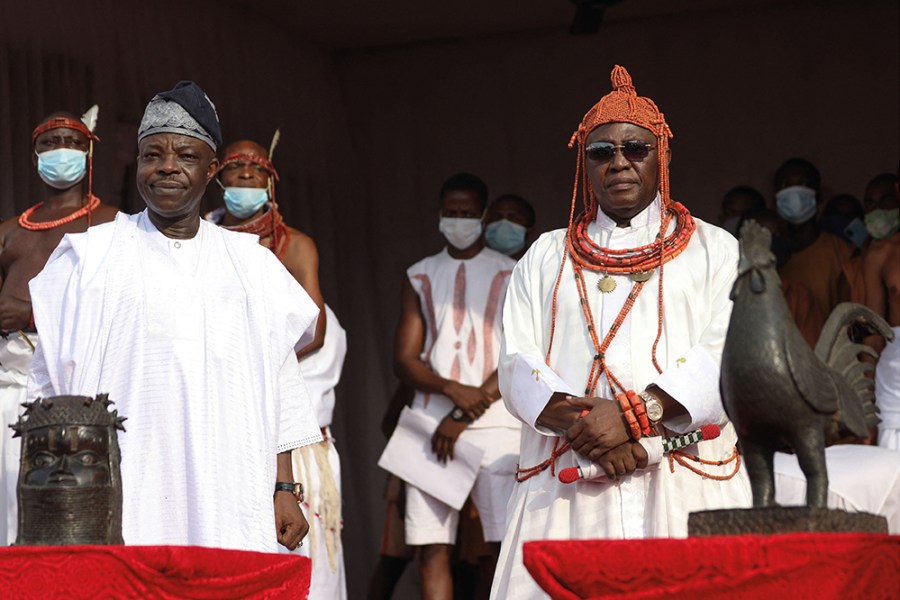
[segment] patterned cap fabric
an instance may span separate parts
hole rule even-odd
[[[209,145],[215,152],[222,143],[221,132],[215,107],[200,87],[189,81],[182,81],[171,90],[156,95],[147,106],[138,131],[138,142],[148,136],[161,133],[174,133],[200,139]]]

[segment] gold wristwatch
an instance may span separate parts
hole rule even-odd
[[[639,392],[639,397],[643,400],[647,416],[652,425],[656,425],[663,420],[664,411],[661,402],[652,395],[646,391]]]

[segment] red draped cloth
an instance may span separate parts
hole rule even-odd
[[[201,599],[261,598],[270,599],[307,599],[312,565],[308,558],[282,554],[271,554],[210,548],[171,546],[42,546],[38,547],[0,547],[0,597],[22,599],[64,598],[68,600],[108,598]]]
[[[554,599],[626,598],[630,600],[663,598],[728,599],[872,598],[887,599],[900,598],[900,536],[848,533],[796,533],[770,536],[755,535],[700,537],[681,539],[538,541],[524,544],[524,564],[539,585]]]

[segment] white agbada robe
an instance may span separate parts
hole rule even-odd
[[[883,516],[888,520],[889,534],[900,535],[900,452],[876,446],[856,444],[839,444],[825,448],[825,455],[828,477],[827,507],[852,512],[866,512]],[[806,478],[801,469],[796,455],[776,452],[774,458],[775,500],[778,504],[786,506],[806,505]]]
[[[33,356],[32,345],[38,342],[37,333],[27,333],[28,340],[24,339],[21,333],[11,332],[5,340],[0,340],[0,460],[0,509],[5,510],[5,517],[0,518],[0,546],[14,544],[17,533],[17,497],[16,492],[20,460],[21,438],[13,438],[13,432],[8,426],[15,424],[23,410],[21,405],[26,399],[26,384]]]
[[[875,400],[880,412],[879,416],[881,420],[878,426],[878,445],[884,448],[895,450],[900,450],[900,326],[893,328],[895,336],[894,340],[886,344],[879,358],[875,372]]]
[[[642,390],[654,382],[688,409],[689,416],[663,422],[673,431],[686,432],[708,423],[721,424],[721,437],[685,449],[706,459],[723,460],[732,456],[736,441],[734,429],[725,416],[719,393],[719,364],[731,310],[729,294],[737,272],[738,252],[736,239],[723,230],[696,219],[697,228],[683,253],[664,267],[664,325],[656,356],[664,374],[657,373],[650,358],[658,324],[658,269],[644,287],[606,353],[608,366],[627,389]],[[661,463],[611,483],[582,482],[563,484],[547,470],[515,486],[508,510],[507,529],[492,589],[492,599],[546,597],[522,564],[522,542],[543,539],[686,537],[689,511],[752,505],[749,483],[743,469],[728,481],[707,480],[676,463],[673,474],[665,457]],[[504,337],[499,370],[501,392],[510,411],[523,421],[520,466],[529,468],[549,458],[556,438],[551,432],[536,427],[536,420],[554,392],[583,396],[595,350],[588,333],[569,258],[559,287],[556,329],[549,364],[544,363],[549,341],[553,292],[565,248],[565,229],[541,235],[517,265],[511,279],[504,308]],[[659,231],[659,197],[627,226],[619,229],[603,212],[587,229],[592,241],[612,249],[634,248],[651,243]],[[594,319],[603,339],[622,308],[633,283],[628,276],[613,276],[617,285],[613,293],[602,294],[596,286],[601,274],[584,271]],[[706,472],[724,476],[732,472],[735,462],[719,467],[699,465]],[[556,470],[575,466],[572,450],[558,460]],[[596,395],[612,398],[605,376]]]
[[[85,233],[66,235],[40,274],[30,284],[35,320],[42,333],[29,378],[28,398],[66,394],[93,395],[107,392],[120,415],[128,418],[119,437],[123,491],[123,535],[127,545],[193,545],[275,552],[278,548],[274,526],[273,494],[277,453],[322,440],[294,353],[294,344],[314,323],[319,309],[270,251],[258,245],[257,237],[228,231],[202,221],[197,236],[188,240],[172,240],[159,233],[144,212],[130,216],[118,214],[114,222],[93,227]]]
[[[330,432],[335,404],[335,388],[339,382],[347,349],[346,333],[330,307],[325,305],[327,329],[322,347],[300,360],[299,365],[311,397],[318,421],[326,435],[324,442],[296,449],[291,453],[295,478],[304,484],[306,498],[302,508],[311,528],[304,542],[294,553],[309,557],[313,561],[309,595],[309,600],[343,600],[347,598],[345,569],[341,536],[342,526],[342,506],[339,456]]]

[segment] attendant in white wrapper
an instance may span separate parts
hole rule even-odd
[[[257,237],[225,230],[200,219],[200,201],[219,164],[214,154],[222,139],[214,106],[195,83],[182,81],[172,90],[158,94],[149,102],[138,130],[137,187],[148,209],[64,238],[41,273],[29,284],[36,323],[42,334],[29,377],[28,397],[109,394],[120,414],[128,418],[128,433],[121,436],[123,499],[123,537],[128,545],[193,545],[276,552],[279,544],[294,550],[309,527],[298,505],[290,451],[323,439],[294,355],[300,340],[314,327],[319,308],[270,251],[258,245]]]
[[[569,228],[542,234],[518,263],[511,277],[503,316],[504,334],[499,367],[500,389],[508,409],[524,423],[519,467],[492,593],[498,599],[545,597],[522,563],[522,544],[530,540],[552,539],[685,537],[689,511],[750,506],[750,486],[739,460],[734,429],[725,415],[719,392],[719,365],[731,311],[730,292],[739,266],[737,242],[727,231],[693,218],[687,209],[670,197],[668,172],[670,129],[654,101],[637,95],[627,70],[617,65],[612,72],[613,90],[590,109],[571,138],[577,162]],[[655,438],[697,429],[709,423],[721,426],[721,436],[662,455]],[[607,477],[564,483],[558,478],[563,469],[592,467],[600,466]]]
[[[347,335],[332,310],[326,304],[325,309],[329,325],[323,344],[319,350],[302,359],[299,364],[313,404],[323,437],[322,442],[295,449],[292,453],[293,467],[296,479],[304,485],[305,497],[302,507],[310,526],[309,537],[299,552],[312,559],[312,571],[309,600],[345,600],[347,596],[343,549],[341,536],[343,524],[342,511],[340,460],[331,431],[335,400],[335,388],[339,382],[347,349]]]
[[[310,526],[309,541],[299,552],[312,559],[312,571],[309,598],[335,600],[346,598],[346,586],[341,537],[342,528],[339,457],[330,433],[335,397],[334,389],[339,381],[346,351],[346,335],[330,308],[326,307],[319,286],[317,248],[312,238],[284,223],[275,198],[275,185],[279,178],[272,159],[280,134],[277,130],[268,151],[254,141],[244,140],[230,144],[225,150],[225,156],[218,170],[218,181],[224,191],[224,206],[207,214],[206,219],[227,229],[257,235],[260,245],[271,250],[321,309],[314,337],[298,351],[299,366],[310,395],[323,438],[322,442],[295,449],[291,454],[295,477],[306,488],[302,505]],[[326,321],[333,328],[325,332]]]
[[[483,568],[492,574],[504,526],[519,442],[519,425],[499,400],[496,370],[500,342],[501,308],[514,260],[485,246],[482,236],[487,188],[477,176],[463,173],[451,177],[441,186],[438,227],[450,245],[437,254],[424,259],[409,268],[403,285],[401,317],[395,337],[394,359],[396,375],[416,391],[411,410],[429,418],[436,428],[430,445],[438,461],[452,461],[457,440],[467,440],[485,452],[470,495],[480,515],[485,541],[493,543],[494,554],[485,559]],[[424,598],[451,598],[450,548],[456,541],[459,512],[444,502],[408,482],[405,515],[406,543],[415,547]],[[423,477],[442,477],[441,471],[423,461]]]
[[[44,119],[31,133],[32,161],[41,180],[41,200],[17,217],[9,218],[0,225],[0,336],[0,428],[0,510],[5,510],[5,517],[0,518],[0,547],[16,540],[17,518],[16,486],[19,468],[20,442],[14,439],[8,425],[16,423],[26,397],[27,378],[38,337],[34,322],[28,283],[43,267],[65,233],[84,232],[89,226],[107,222],[115,217],[117,209],[102,202],[91,193],[93,146],[100,139],[94,134],[99,108],[95,105],[81,119],[67,112],[56,112]]]

